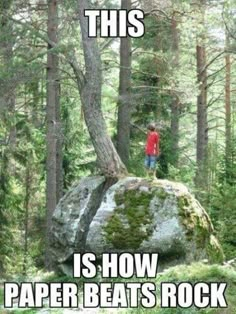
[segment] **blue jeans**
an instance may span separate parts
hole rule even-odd
[[[156,168],[157,156],[155,155],[146,155],[144,164],[146,168],[154,170]]]

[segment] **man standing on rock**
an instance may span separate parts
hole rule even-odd
[[[145,160],[145,167],[147,172],[147,176],[150,177],[156,178],[156,167],[157,157],[159,156],[160,152],[159,146],[160,140],[160,136],[158,132],[156,131],[156,127],[154,123],[150,123],[148,126],[148,131],[146,144],[145,149],[145,155],[146,153]]]

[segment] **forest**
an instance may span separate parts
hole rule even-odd
[[[56,280],[58,275],[46,273],[54,270],[50,258],[50,242],[53,213],[57,205],[70,189],[82,179],[97,176],[104,176],[109,187],[123,177],[146,178],[144,163],[147,126],[154,122],[160,136],[160,153],[158,157],[156,173],[157,181],[182,182],[204,208],[214,228],[214,233],[222,247],[224,258],[231,266],[236,260],[236,0],[28,0],[0,0],[0,256],[0,313],[8,313],[2,309],[3,297],[3,282],[8,281],[22,282],[50,274],[47,280]],[[98,19],[98,38],[88,36],[88,20],[83,13],[85,9],[108,10],[141,10],[144,14],[145,34],[139,37],[100,36],[102,20]],[[188,270],[183,266],[177,266],[166,275],[166,280],[181,281],[187,278],[194,281],[224,279],[232,289],[229,296],[229,309],[223,313],[236,313],[236,269],[227,269],[220,265],[209,266],[204,264],[193,264]],[[189,310],[185,313],[196,313],[197,309]],[[132,220],[138,218],[129,213]],[[210,310],[203,313],[217,313]],[[159,313],[178,313],[165,311]],[[148,215],[141,219],[150,219]],[[108,226],[105,232],[111,232]]]

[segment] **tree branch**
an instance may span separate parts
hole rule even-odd
[[[75,56],[75,52],[73,51],[68,54],[64,54],[61,52],[59,52],[59,56],[68,62],[71,66],[74,71],[77,80],[80,87],[81,88],[84,82],[84,78],[85,78],[83,71],[81,69]],[[43,34],[39,32],[40,31],[27,22],[23,22],[10,16],[6,16],[8,18],[15,23],[24,27],[28,30],[35,33],[35,31],[38,38],[39,38],[54,48],[51,50],[57,50],[60,46],[48,38],[48,36]]]

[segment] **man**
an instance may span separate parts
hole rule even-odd
[[[148,131],[146,144],[145,149],[145,155],[146,153],[145,162],[145,167],[147,171],[147,175],[150,177],[156,178],[155,174],[156,172],[156,167],[157,157],[159,156],[160,152],[159,146],[160,138],[159,134],[156,130],[156,127],[154,123],[150,123],[148,126]]]

